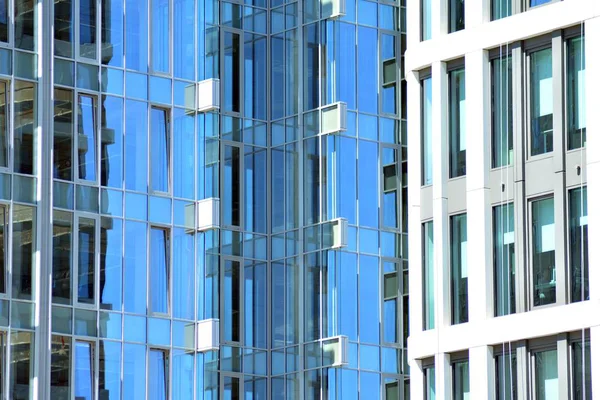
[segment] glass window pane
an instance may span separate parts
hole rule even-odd
[[[378,113],[378,95],[379,91],[378,84],[378,71],[379,67],[378,58],[378,34],[376,29],[364,27],[358,27],[358,73],[360,77],[358,80],[358,110],[374,114]],[[366,2],[366,4],[375,4]]]
[[[173,297],[174,309],[173,313],[175,318],[182,318],[190,320],[194,319],[194,296],[195,292],[193,276],[194,276],[194,234],[181,228],[174,229],[173,248],[173,265],[178,267],[173,268]]]
[[[467,148],[466,137],[466,101],[465,78],[465,69],[449,72],[449,107],[450,119],[449,124],[450,178],[462,176],[466,174],[466,152]]]
[[[453,400],[468,400],[470,397],[469,365],[469,361],[462,361],[453,363],[452,368],[452,372]]]
[[[7,253],[8,245],[9,225],[8,227],[9,219],[9,214],[8,207],[2,205],[0,208],[0,293],[7,293],[7,287],[6,282],[8,270],[7,265]]]
[[[467,244],[467,217],[465,213],[460,215],[452,216],[450,220],[451,265],[452,299],[452,323],[456,324],[468,322],[468,267]]]
[[[241,184],[240,177],[240,150],[238,147],[230,146],[225,146],[224,163],[224,189],[223,214],[224,224],[227,225],[240,226],[240,189]]]
[[[52,400],[70,400],[70,390],[71,372],[70,368],[71,358],[71,338],[64,336],[57,336],[53,335],[51,345],[51,373],[50,392]]]
[[[36,44],[36,28],[38,25],[36,22],[35,16],[36,3],[25,0],[14,0],[14,14],[15,18],[14,25],[14,35],[15,47],[27,50],[35,50]]]
[[[96,44],[96,0],[80,0],[79,25],[79,56],[96,60],[97,55]]]
[[[74,384],[75,388],[75,398],[83,400],[93,400],[94,386],[94,347],[92,343],[86,342],[81,342],[77,341],[75,344],[75,356],[74,360],[75,368]]]
[[[126,156],[126,189],[140,191],[146,193],[148,189],[147,180],[148,164],[147,166],[148,154],[148,146],[147,142],[148,138],[148,124],[147,120],[148,116],[148,112],[146,103],[128,100],[126,103],[126,114],[136,118],[127,118],[125,124]]]
[[[380,296],[379,293],[379,265],[376,257],[360,255],[359,271],[359,319],[360,323],[359,330],[359,335],[361,342],[376,343],[380,342],[379,303]]]
[[[53,249],[52,300],[54,303],[71,304],[71,283],[72,251],[72,213],[54,210],[53,219]]]
[[[54,143],[53,148],[53,174],[54,178],[72,181],[72,157],[73,135],[73,94],[71,90],[54,89],[54,132],[53,139]]]
[[[512,0],[492,0],[491,9],[491,20],[495,20],[507,17],[512,15]]]
[[[512,57],[508,56],[507,57],[496,59],[492,61],[492,154],[492,168],[495,168],[512,164],[514,160],[513,147],[513,121],[512,78]]]
[[[151,109],[151,153],[152,161],[151,174],[152,190],[156,191],[165,192],[169,192],[169,170],[170,148],[170,137],[169,118],[167,110],[153,107]]]
[[[156,228],[152,227],[150,237],[150,259],[151,263],[150,268],[150,292],[151,296],[150,301],[151,311],[154,313],[169,313],[169,269],[170,250],[169,233],[166,229]]]
[[[127,221],[125,225],[125,264],[124,285],[128,288],[124,292],[124,303],[125,311],[132,312],[139,314],[146,314],[146,294],[147,286],[146,279],[147,241],[146,224],[137,222]]]
[[[517,391],[517,358],[515,352],[507,354],[499,355],[495,357],[496,389],[496,398],[499,400],[510,400],[518,398]]]
[[[97,111],[96,98],[85,95],[78,95],[78,178],[83,180],[96,181],[96,160],[97,148],[96,150],[97,136],[96,116]]]
[[[101,120],[101,185],[117,188],[123,188],[123,100],[119,98],[110,96],[102,96],[101,109],[103,116]]]
[[[266,116],[267,98],[266,94],[267,70],[266,66],[267,58],[267,40],[265,36],[246,33],[244,37],[244,97],[245,101],[244,106],[244,113],[245,117],[265,120]]]
[[[100,286],[99,290],[100,298],[100,306],[102,309],[115,310],[121,310],[122,266],[123,224],[122,220],[104,217],[102,217],[100,227]]]
[[[9,124],[8,113],[8,99],[9,93],[8,89],[9,87],[6,82],[0,81],[0,167],[8,167],[8,128]]]
[[[98,398],[105,400],[121,400],[121,343],[102,340],[99,343],[99,389]]]
[[[224,337],[226,341],[240,342],[240,299],[240,281],[241,277],[240,264],[238,261],[230,260],[224,260],[224,279],[223,284],[224,296],[223,305],[224,303],[223,322]]]
[[[575,302],[589,299],[589,278],[588,255],[588,235],[587,212],[587,187],[569,190],[569,238],[571,286],[571,301]]]
[[[194,78],[194,0],[174,0],[174,35],[173,39],[176,44],[173,49],[174,54],[173,59],[175,77],[193,80]]]
[[[123,383],[123,399],[142,399],[146,398],[146,345],[124,344]]]
[[[9,6],[10,2],[7,0],[3,0],[0,4],[0,41],[8,42],[9,19]]]
[[[224,69],[225,75],[222,81],[224,86],[224,111],[240,112],[240,97],[241,93],[240,76],[240,35],[235,33],[225,32],[224,39]]]
[[[591,358],[591,348],[589,339],[584,342],[579,342],[573,343],[572,348],[573,354],[572,358],[573,384],[573,400],[583,400],[592,398]]]
[[[421,40],[423,41],[431,39],[432,21],[432,0],[421,0]]]
[[[14,298],[31,300],[33,293],[33,273],[35,245],[33,238],[35,238],[35,217],[34,208],[20,205],[13,206],[13,228],[12,249],[13,253],[12,264],[12,295]]]
[[[514,219],[514,206],[512,203],[506,205],[494,207],[493,211],[494,225],[494,262],[495,294],[495,315],[500,316],[515,313],[515,246]]]
[[[422,155],[422,185],[432,185],[432,171],[433,173],[432,158],[432,85],[431,78],[428,78],[422,81]]]
[[[148,68],[148,1],[125,0],[126,4],[126,54],[127,68],[143,72],[147,72]]]
[[[93,219],[83,218],[79,218],[78,225],[78,273],[77,277],[78,281],[77,287],[78,297],[78,302],[93,304],[95,297],[95,281],[94,277],[95,265],[96,221]]]
[[[424,224],[423,225],[423,281],[424,319],[424,329],[431,329],[435,328],[435,298],[434,275],[434,251],[433,220]]]
[[[267,317],[266,315],[267,309],[266,303],[267,283],[267,269],[265,263],[251,263],[249,260],[244,267],[244,315],[245,319],[244,324],[244,335],[245,345],[257,348],[267,348],[267,334],[265,321]]]
[[[26,174],[34,174],[35,157],[36,151],[34,151],[36,119],[36,92],[34,83],[22,81],[15,81],[14,94],[14,121],[13,126],[14,168],[14,172]]]
[[[529,6],[532,7],[533,7],[545,4],[550,2],[553,0],[530,0]]]
[[[194,199],[194,120],[194,116],[189,114],[181,109],[174,109],[174,116],[173,151],[173,196],[189,199]]]
[[[9,399],[27,399],[32,398],[33,381],[32,372],[33,367],[32,362],[34,358],[35,354],[33,346],[33,333],[27,332],[12,332],[10,335],[10,353],[11,355],[9,377],[10,377],[9,386]]]
[[[548,400],[555,399],[559,390],[558,368],[557,357],[557,350],[548,350],[534,353],[535,367],[535,394],[537,400]]]
[[[173,352],[173,368],[172,399],[193,399],[194,387],[194,354],[178,350]],[[201,361],[197,368],[202,368],[203,364]]]
[[[430,367],[425,369],[425,395],[426,400],[436,400],[435,377],[435,367]]]
[[[169,23],[170,19],[169,4],[169,0],[152,0],[152,9],[151,13],[152,17],[152,23],[151,27],[152,31],[152,39],[151,43],[152,49],[152,71],[168,73],[170,69],[169,67],[170,53],[169,30]]]
[[[567,74],[566,79],[567,103],[566,101],[567,111],[568,141],[568,150],[584,147],[586,143],[586,117],[585,94],[585,42],[583,37],[578,37],[568,41],[567,48]]]
[[[106,65],[121,67],[123,66],[124,42],[124,28],[123,24],[124,20],[123,0],[102,0],[101,31],[101,62]]]
[[[149,400],[168,400],[168,387],[169,361],[168,352],[161,350],[151,349],[149,353],[148,391],[149,396]]]
[[[465,28],[465,19],[464,0],[448,0],[448,33],[456,32]]]
[[[531,53],[529,57],[530,77],[530,153],[533,156],[553,151],[553,93],[552,58],[552,49],[548,48],[537,52]]]
[[[554,213],[554,198],[542,199],[544,200],[533,201],[531,205],[532,243],[534,298],[534,306],[556,303],[556,279],[555,256],[555,236]]]

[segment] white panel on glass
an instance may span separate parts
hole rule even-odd
[[[332,248],[341,248],[347,246],[347,239],[348,223],[347,219],[343,218],[339,218],[332,221]]]
[[[197,322],[197,341],[196,352],[205,352],[210,351],[219,350],[219,319],[208,319]]]
[[[540,107],[539,116],[549,115],[553,113],[553,96],[552,77],[550,72],[549,78],[541,79],[539,84],[540,86],[539,95]]]
[[[220,204],[220,200],[217,198],[207,198],[197,202],[197,222],[196,229],[199,231],[204,231],[212,229],[219,228],[220,215],[219,210]]]
[[[464,88],[461,92],[461,99],[459,103],[459,140],[460,150],[466,150],[466,102],[464,94]]]
[[[326,106],[321,109],[321,134],[332,134],[344,131],[346,131],[347,107],[346,103],[342,102],[338,102]]]
[[[191,234],[195,232],[196,228],[195,203],[192,203],[185,205],[184,212],[184,222],[186,229],[186,233]]]
[[[196,86],[198,86],[194,84],[190,84],[185,86],[184,93],[184,104],[187,110],[188,109],[195,109],[196,91]]]
[[[346,13],[346,0],[321,0],[322,18],[335,18],[344,16]]]
[[[514,242],[514,231],[510,231],[512,232],[508,232],[504,233],[504,237],[503,240],[504,240],[503,244],[506,245],[515,243]]]
[[[542,237],[541,242],[541,252],[555,251],[555,230],[554,223],[546,225],[542,225],[541,230]]]
[[[324,365],[330,365],[333,367],[342,367],[348,365],[348,337],[342,335],[334,337],[326,338],[322,339],[323,345],[323,355]]]
[[[581,216],[579,219],[579,226],[587,226],[588,222],[587,221],[587,216]]]
[[[220,105],[220,97],[219,92],[220,88],[219,79],[212,78],[197,83],[197,110],[203,112],[219,109]]]
[[[581,129],[586,127],[586,123],[585,90],[585,70],[578,70],[578,80],[577,84],[578,84],[577,102],[576,107],[578,107],[578,115],[577,128]]]

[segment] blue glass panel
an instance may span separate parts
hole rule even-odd
[[[146,224],[137,222],[127,221],[125,228],[125,266],[124,283],[127,288],[124,292],[124,299],[125,311],[141,314],[146,314],[146,292],[147,288],[146,273],[147,266],[146,261],[147,241]]]
[[[133,193],[126,193],[125,205],[126,207],[125,214],[127,219],[136,219],[144,221],[148,220],[147,196]]]
[[[149,221],[164,224],[171,224],[171,200],[170,198],[155,196],[149,196]]]
[[[146,329],[146,317],[129,315],[124,315],[124,337],[125,341],[146,343]]]
[[[124,12],[123,7],[124,3],[123,0],[102,0],[102,9],[103,11],[101,31],[102,38],[101,43],[102,52],[101,57],[102,63],[110,66],[123,67],[124,41],[124,28],[123,24],[124,20],[123,16]]]
[[[123,99],[110,96],[102,96],[101,103],[101,110],[103,114],[101,129],[101,185],[117,188],[123,188]]]
[[[144,399],[146,396],[146,346],[144,345],[124,344],[123,387],[123,398],[128,399]]]
[[[122,217],[123,215],[123,192],[114,190],[101,189],[101,213],[104,214],[113,216]]]
[[[193,234],[189,234],[185,229],[178,228],[174,230],[173,245],[173,315],[175,318],[194,319],[194,280],[189,278],[194,276],[194,238]]]
[[[126,72],[126,96],[129,98],[134,98],[147,100],[148,96],[148,77],[147,75],[130,72]]]
[[[304,27],[304,32],[305,42],[304,47],[305,51],[304,58],[304,109],[308,110],[316,108],[319,106],[319,83],[321,79],[319,72],[319,40],[317,24],[312,24]]]
[[[368,370],[379,371],[379,347],[375,346],[360,345],[360,366],[361,370],[364,369]]]
[[[172,370],[173,377],[172,390],[172,399],[194,399],[194,354],[185,352],[180,350],[175,350],[173,353]],[[203,366],[199,363],[199,367]]]
[[[374,398],[379,398],[380,390],[380,378],[379,374],[375,373],[364,372],[360,372],[360,400],[370,400]]]
[[[341,262],[336,264],[336,275],[340,278],[339,286],[340,322],[340,334],[348,336],[349,340],[357,340],[358,328],[358,306],[357,302],[358,296],[357,275],[357,258],[356,254],[341,252]]]
[[[148,318],[148,343],[154,345],[169,346],[170,344],[171,331],[170,326],[171,322],[167,319],[157,318]]]
[[[362,138],[374,140],[377,140],[377,118],[378,117],[364,114],[358,114],[358,129],[359,137]]]
[[[126,4],[126,54],[127,68],[143,72],[147,72],[148,68],[148,1],[138,0],[125,0]]]
[[[356,170],[357,166],[357,157],[356,140],[344,137],[340,138],[340,152],[338,153],[340,169],[343,173],[339,174],[340,184],[340,207],[339,216],[347,219],[349,224],[356,224],[357,176]]]
[[[363,226],[378,227],[379,218],[378,211],[378,182],[380,178],[378,164],[378,151],[376,143],[359,140],[358,167],[358,175],[359,180],[358,185],[359,193],[358,197],[359,203],[359,224]]]
[[[244,226],[246,230],[256,232],[263,233],[267,233],[266,223],[267,187],[266,175],[267,167],[267,150],[249,146],[245,146],[244,165],[244,216],[245,222]]]
[[[120,70],[109,68],[102,68],[101,75],[101,90],[107,93],[119,95],[123,95],[124,89],[124,74],[122,70]]]
[[[154,313],[169,313],[169,289],[170,241],[169,232],[165,229],[155,228],[151,228],[150,233],[150,297],[149,301],[150,305],[150,310]]]
[[[148,125],[147,120],[148,116],[148,112],[146,103],[128,100],[126,103],[126,112],[129,117],[126,120],[126,189],[147,192],[148,188],[148,168],[147,164],[148,150]]]
[[[359,281],[360,292],[359,295],[359,319],[360,323],[359,332],[359,338],[361,342],[379,343],[379,303],[380,299],[379,292],[379,272],[378,257],[364,256],[360,255]]]
[[[352,110],[356,109],[356,29],[354,25],[343,23],[339,23],[339,37],[336,38],[337,42],[336,56],[337,65],[339,69],[339,76],[336,84],[338,91],[339,100],[347,103],[347,107]]]
[[[121,396],[121,343],[117,343],[108,341],[100,341],[99,344],[99,378],[99,398],[106,400],[120,400]]]
[[[378,84],[379,68],[377,38],[377,30],[364,27],[359,27],[358,34],[358,73],[360,77],[358,84],[358,109],[361,111],[376,114],[378,110]],[[376,4],[372,3],[374,5],[376,13]]]
[[[174,68],[174,77],[194,80],[194,63],[195,59],[194,54],[194,0],[174,0],[174,28],[173,39],[175,44],[174,47],[173,64]],[[201,5],[197,8],[201,9]]]
[[[122,321],[122,314],[118,313],[114,313],[100,312],[99,321],[100,337],[119,340],[121,339]]]
[[[369,1],[363,0],[358,0],[358,23],[362,25],[369,25],[377,28],[377,3]]]
[[[172,83],[171,79],[153,76],[150,76],[150,101],[160,103],[166,104],[170,104],[172,101],[171,93],[172,95],[171,83]]]
[[[358,371],[343,369],[341,372],[341,383],[339,387],[340,398],[347,400],[358,400]]]
[[[115,310],[121,310],[122,272],[122,267],[123,223],[121,219],[101,218],[100,233],[101,238],[100,265],[100,306],[102,309]]]
[[[246,117],[264,120],[266,119],[266,104],[267,98],[266,94],[267,78],[266,74],[267,54],[267,40],[265,36],[255,35],[246,33],[244,36],[244,114]]]
[[[75,345],[75,360],[74,358],[75,370],[75,388],[74,392],[76,398],[82,400],[92,400],[94,396],[94,366],[95,362],[94,357],[93,343],[77,341]]]

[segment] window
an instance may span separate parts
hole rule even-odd
[[[99,345],[99,394],[98,398],[103,399],[121,399],[121,353],[122,345],[118,342],[113,342],[105,340],[100,340]]]
[[[533,356],[534,361],[535,385],[534,387],[536,400],[548,400],[555,399],[559,389],[558,376],[557,349],[551,349],[553,350],[536,351]]]
[[[465,111],[466,107],[465,78],[465,69],[458,70],[449,72],[449,142],[450,178],[462,176],[466,174],[466,118]]]
[[[387,227],[398,228],[398,198],[397,155],[397,150],[387,147],[383,147],[381,150],[382,161],[383,185],[383,225]],[[336,159],[335,154],[332,154],[334,160]]]
[[[70,390],[71,378],[70,360],[71,358],[71,338],[66,336],[60,336],[52,335],[51,340],[51,378],[50,389],[52,394],[52,398],[63,399],[68,399]]]
[[[423,293],[424,325],[425,330],[435,328],[435,298],[434,275],[434,244],[433,221],[423,223],[423,240]]]
[[[432,35],[432,0],[421,0],[421,40],[424,41],[431,39]]]
[[[22,49],[34,51],[36,45],[36,37],[37,33],[36,12],[37,7],[33,2],[22,0],[17,0],[13,2],[14,6],[14,34],[15,47]]]
[[[170,257],[170,239],[168,229],[153,227],[152,226],[150,236],[150,308],[153,313],[160,313],[167,314],[169,311],[169,287]]]
[[[501,316],[515,313],[515,261],[514,206],[512,203],[504,205],[493,207],[494,239],[494,251],[493,255],[494,259],[495,316]]]
[[[95,300],[95,273],[96,229],[96,220],[94,219],[80,217],[77,224],[78,228],[78,234],[77,238],[78,242],[77,263],[78,268],[77,279],[77,300],[79,303],[94,304]]]
[[[86,95],[78,95],[78,178],[83,180],[96,181],[97,150],[96,146],[97,140],[96,117],[96,98]]]
[[[553,2],[554,0],[529,0],[529,7],[532,8],[541,5]]]
[[[531,156],[540,155],[553,151],[553,83],[552,60],[552,49],[549,48],[529,54],[529,59],[530,93],[529,98],[530,104],[529,108],[530,116],[529,126],[530,132],[530,152]]]
[[[566,67],[567,71],[566,84],[567,99],[566,103],[567,111],[568,149],[569,150],[585,147],[586,143],[586,118],[585,95],[585,44],[583,36],[571,39],[567,43],[567,62]]]
[[[532,279],[534,287],[533,294],[533,300],[534,306],[538,306],[555,303],[556,299],[556,279],[555,256],[555,237],[554,214],[554,198],[547,198],[531,202],[532,250]]]
[[[467,246],[467,214],[450,216],[451,270],[452,320],[452,324],[458,324],[468,322],[468,269]]]
[[[10,335],[10,356],[9,387],[9,394],[8,398],[13,399],[27,399],[33,397],[33,389],[32,385],[33,381],[33,361],[35,354],[33,343],[33,333],[29,332],[23,332],[13,331]]]
[[[69,181],[73,180],[72,172],[73,126],[73,92],[69,90],[54,89],[54,123],[53,146],[53,177],[56,179],[68,180]]]
[[[94,400],[94,362],[95,358],[94,353],[94,346],[91,342],[77,341],[75,343],[75,351],[74,366],[75,372],[74,376],[75,398],[83,400]]]
[[[513,0],[491,0],[491,20],[496,20],[504,18],[512,15],[512,4]]]
[[[517,391],[517,361],[516,352],[504,351],[495,357],[496,390],[496,396],[497,400],[512,400],[518,398]]]
[[[469,369],[469,363],[468,360],[452,362],[452,388],[453,400],[468,400],[470,392]]]
[[[35,246],[36,225],[34,207],[13,205],[12,234],[12,296],[19,299],[32,300],[33,290],[33,274]]]
[[[169,73],[170,47],[169,33],[170,25],[169,23],[170,19],[169,0],[152,0],[151,5],[152,8],[151,13],[152,17],[151,26],[152,32],[151,49],[152,69],[156,72]]]
[[[592,398],[591,362],[591,351],[590,342],[589,339],[583,342],[579,341],[572,344],[572,395],[573,400],[583,400]]]
[[[492,120],[492,168],[496,168],[513,164],[514,160],[513,145],[513,122],[512,57],[508,56],[496,59],[492,61],[492,112],[491,116]]]
[[[7,286],[8,262],[7,256],[9,227],[9,208],[5,205],[0,205],[0,293],[7,293]]]
[[[96,0],[79,0],[81,1],[79,9],[79,55],[84,58],[95,59],[97,58],[96,42]]]
[[[8,115],[9,117],[9,83],[0,80],[0,167],[8,167],[8,143],[9,133],[8,135],[9,120]]]
[[[435,368],[433,365],[428,367],[424,368],[425,382],[425,400],[436,400],[435,373]]]
[[[168,379],[169,375],[169,355],[167,350],[150,349],[149,354],[148,388],[149,399],[154,400],[167,400],[169,397],[168,391],[169,385]]]
[[[383,325],[384,341],[388,343],[398,343],[398,321],[399,311],[398,307],[399,287],[399,282],[397,268],[397,264],[393,262],[387,262],[383,261],[383,284],[384,290],[383,313]]]
[[[0,41],[4,42],[8,42],[8,33],[10,25],[9,24],[9,11],[10,13],[9,7],[10,1],[3,1],[0,7]]]
[[[589,278],[588,255],[588,236],[587,213],[587,187],[575,189],[569,190],[569,265],[571,284],[571,301],[576,302],[589,299]]]
[[[241,279],[240,262],[235,260],[223,259],[224,266],[223,271],[223,312],[222,329],[224,340],[230,342],[240,342],[241,314]]]
[[[37,101],[36,88],[34,83],[22,81],[15,81],[14,86],[13,107],[14,111],[13,134],[13,153],[14,173],[33,174],[36,160],[35,157],[36,151],[34,151],[34,140],[36,136],[36,105]]]
[[[430,77],[422,81],[422,155],[422,185],[430,185],[433,183],[432,168],[433,170],[432,161],[432,82]]]
[[[241,81],[240,66],[241,53],[240,46],[240,35],[226,31],[224,34],[224,76],[221,81],[224,87],[223,92],[223,107],[224,111],[228,111],[236,113],[240,112]]]
[[[240,226],[241,218],[241,210],[240,206],[241,196],[241,169],[240,148],[236,146],[224,145],[224,172],[223,177],[224,181],[223,194],[223,219],[224,225],[231,226]]]
[[[465,28],[465,19],[464,4],[464,0],[449,0],[448,7],[448,33],[456,32]]]
[[[54,210],[53,215],[53,240],[52,285],[52,303],[71,304],[71,285],[72,251],[72,245],[73,221],[72,214],[67,212]]]
[[[152,191],[165,192],[169,192],[169,187],[170,175],[169,171],[170,163],[170,131],[168,110],[152,107],[151,112],[151,185]]]

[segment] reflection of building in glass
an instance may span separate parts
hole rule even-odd
[[[577,18],[567,16],[573,5],[569,0],[529,0],[441,1],[421,0],[408,9],[408,38],[406,63],[408,94],[408,136],[412,150],[409,157],[410,253],[410,336],[409,340],[411,393],[412,399],[600,399],[600,344],[598,323],[590,315],[596,314],[600,276],[593,271],[600,254],[594,247],[594,229],[598,220],[589,204],[595,204],[600,192],[595,189],[600,142],[585,132],[595,132],[599,122],[593,111],[598,103],[596,91],[600,25],[590,4],[579,4]]]
[[[0,7],[0,397],[14,399],[331,399],[408,399],[407,346],[408,326],[406,88],[402,71],[405,40],[405,3],[340,0],[307,1],[119,0],[63,0],[32,2],[16,0]]]

